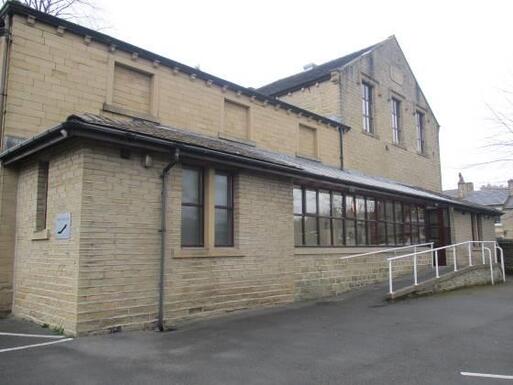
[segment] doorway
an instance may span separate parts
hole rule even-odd
[[[449,208],[427,208],[428,235],[427,233],[429,242],[434,242],[434,248],[445,246],[450,244],[451,240],[449,217]],[[446,249],[438,251],[438,260],[439,266],[446,266],[447,262],[446,257]],[[435,264],[434,259],[432,264]]]

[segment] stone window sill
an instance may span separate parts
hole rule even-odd
[[[182,248],[173,250],[173,259],[196,258],[225,258],[230,257],[241,258],[246,256],[238,248],[222,247],[217,248]]]
[[[378,140],[380,139],[379,135],[378,135],[375,133],[365,132],[367,131],[362,130],[362,134],[363,134],[371,138]]]
[[[429,159],[429,155],[425,152],[418,152],[417,150],[417,155],[424,157],[428,159]]]
[[[138,112],[132,110],[126,109],[122,107],[106,103],[103,103],[103,111],[109,112],[128,117],[144,120],[154,123],[159,124],[159,119],[155,116],[151,114],[144,113]]]
[[[391,142],[392,146],[396,147],[405,151],[407,151],[407,149],[405,145],[401,143],[395,143]]]
[[[32,236],[32,240],[35,241],[44,240],[48,240],[50,237],[50,233],[49,229],[43,229],[45,230],[35,231],[34,232]]]

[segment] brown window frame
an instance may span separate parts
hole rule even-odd
[[[184,244],[183,235],[182,233],[181,238],[181,247],[185,248],[196,247],[204,247],[205,243],[205,202],[205,185],[204,181],[205,177],[205,169],[201,167],[189,165],[185,165],[181,167],[184,169],[194,170],[198,171],[199,176],[198,189],[198,196],[201,202],[197,203],[184,203],[182,198],[181,201],[181,207],[195,207],[199,208],[199,222],[200,242],[197,244]]]
[[[228,196],[227,202],[228,204],[227,206],[217,205],[214,197],[214,247],[234,247],[234,183],[234,179],[233,174],[225,171],[219,170],[215,170],[215,176],[220,175],[227,176],[228,188],[227,194]],[[215,215],[217,215],[217,209],[227,211],[230,219],[230,242],[223,244],[219,243],[215,235],[216,226]],[[217,192],[214,185],[214,193]]]
[[[425,154],[426,153],[425,142],[425,114],[418,110],[415,112],[416,132],[417,138],[416,142],[417,152],[421,154]]]
[[[49,161],[38,161],[38,167],[36,193],[36,205],[35,228],[36,232],[45,230],[47,228],[48,214],[48,203],[49,181]]]
[[[346,193],[342,191],[306,186],[295,185],[292,191],[300,191],[301,207],[299,213],[294,209],[293,215],[295,224],[299,217],[301,235],[296,238],[297,232],[294,224],[294,243],[296,247],[375,247],[387,245],[398,246],[420,243],[421,230],[425,238],[425,223],[426,209],[425,205],[412,202],[387,199],[373,195]],[[330,245],[321,245],[320,223],[320,218],[329,219],[330,227]],[[316,239],[310,244],[306,244],[305,221],[306,217],[315,219]],[[330,215],[320,215],[319,197],[319,192],[330,192]],[[306,213],[306,191],[315,192],[315,212]],[[334,223],[337,219],[341,222],[343,244],[335,244],[335,228]],[[340,194],[342,202],[341,212],[343,214],[339,217],[334,214],[334,194]],[[357,207],[357,198],[363,198],[364,214],[358,212]],[[348,231],[350,225],[354,232],[354,243],[348,243]],[[372,242],[368,230],[373,227],[376,229],[376,241]],[[372,218],[369,212],[369,201],[374,201],[374,215]],[[410,208],[409,213],[409,221],[405,220],[405,206]],[[410,243],[407,242],[405,230],[409,225]],[[394,243],[389,242],[390,229],[393,229]],[[422,209],[424,222],[419,222],[419,216]],[[348,215],[348,205],[352,201],[351,215]],[[378,201],[383,205],[382,215],[380,215]],[[359,233],[363,228],[365,233],[362,238]],[[393,212],[387,213],[387,207],[391,207]],[[359,243],[359,237],[366,241]],[[381,236],[380,227],[383,232]]]
[[[391,100],[391,107],[392,129],[392,142],[395,144],[401,144],[402,140],[401,139],[402,134],[401,129],[401,102],[398,98],[392,97]]]
[[[373,96],[374,90],[374,86],[367,82],[362,81],[362,111],[363,131],[367,133],[372,135],[375,133],[374,126],[373,108],[374,100]]]

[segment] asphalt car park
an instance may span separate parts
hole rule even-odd
[[[31,323],[12,319],[0,320],[0,383],[9,385],[26,384],[177,384],[191,385],[324,384],[500,384],[513,383],[513,278],[504,284],[465,289],[434,296],[415,298],[389,303],[384,300],[385,286],[378,285],[327,300],[243,313],[213,320],[199,322],[170,332],[124,332],[115,334],[68,339]],[[16,350],[6,350],[13,347],[23,347]]]

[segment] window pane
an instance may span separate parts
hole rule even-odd
[[[384,201],[378,200],[380,201],[376,201],[377,211],[377,218],[380,220],[385,220],[385,206]]]
[[[375,245],[379,244],[378,235],[378,226],[377,222],[368,222],[367,224],[368,244],[371,245]]]
[[[356,214],[358,219],[360,219],[364,220],[365,218],[365,200],[363,197],[359,196],[357,196],[355,201],[356,203]]]
[[[418,211],[417,206],[412,206],[411,209],[411,219],[412,223],[418,223]]]
[[[230,180],[229,176],[220,174],[215,174],[215,205],[220,206],[231,207],[231,191]]]
[[[310,246],[317,246],[318,244],[317,217],[305,217],[305,245]]]
[[[426,242],[425,226],[419,226],[419,243],[423,243]]]
[[[418,227],[416,225],[412,225],[412,237],[411,235],[412,244],[416,244],[419,243]]]
[[[231,210],[217,208],[215,211],[215,246],[228,246],[233,244],[232,236],[232,219]]]
[[[402,206],[400,202],[396,202],[394,203],[395,217],[395,221],[398,222],[402,222]]]
[[[202,246],[203,241],[202,230],[202,210],[200,207],[188,206],[182,206],[182,221],[181,226],[182,246]]]
[[[364,221],[358,221],[357,224],[357,244],[360,245],[365,245],[367,244],[366,237],[366,226]]]
[[[338,193],[333,193],[333,199],[332,216],[337,217],[342,217],[343,209],[342,194]]]
[[[395,245],[396,244],[395,237],[395,228],[394,224],[390,223],[387,223],[387,244],[391,245]]]
[[[404,243],[404,229],[402,224],[396,224],[395,227],[396,239],[396,243],[401,245],[402,244]]]
[[[316,214],[317,212],[317,196],[316,191],[308,190],[306,190],[306,212],[312,214]]]
[[[355,212],[354,201],[354,197],[352,196],[346,196],[345,199],[345,217],[348,218],[355,218]]]
[[[410,223],[411,217],[411,206],[409,205],[404,204],[403,207],[404,222],[406,223]]]
[[[297,214],[302,214],[302,209],[303,211],[302,205],[303,201],[302,194],[302,189],[300,188],[294,188],[293,191],[294,209],[294,213]]]
[[[353,246],[356,244],[355,225],[355,221],[353,220],[347,220],[345,221],[346,231],[346,245],[349,246]]]
[[[330,208],[331,204],[330,203],[330,192],[320,191],[319,194],[319,215],[324,216],[329,216],[331,215]]]
[[[375,220],[376,218],[376,207],[375,200],[372,198],[367,198],[367,219],[370,220]]]
[[[201,173],[199,169],[194,169],[184,168],[182,178],[182,203],[190,203],[197,204],[201,203],[200,187],[201,179]]]
[[[423,224],[425,221],[425,212],[424,208],[420,207],[419,206],[418,214],[418,218],[419,224]]]
[[[329,218],[319,218],[320,241],[320,245],[323,246],[331,246],[331,219]]]
[[[404,243],[407,244],[411,244],[412,241],[411,226],[410,224],[405,224],[403,228],[404,230]]]
[[[302,227],[302,217],[300,216],[294,216],[294,229],[295,245],[300,246],[303,244],[303,240],[302,235],[303,234]]]
[[[333,244],[339,246],[344,244],[343,231],[343,220],[334,219],[332,220],[333,228]]]
[[[386,233],[385,230],[386,224],[383,222],[379,222],[378,225],[378,244],[381,245],[386,245],[387,243]]]
[[[386,201],[386,221],[389,222],[393,222],[393,202],[389,201]]]

